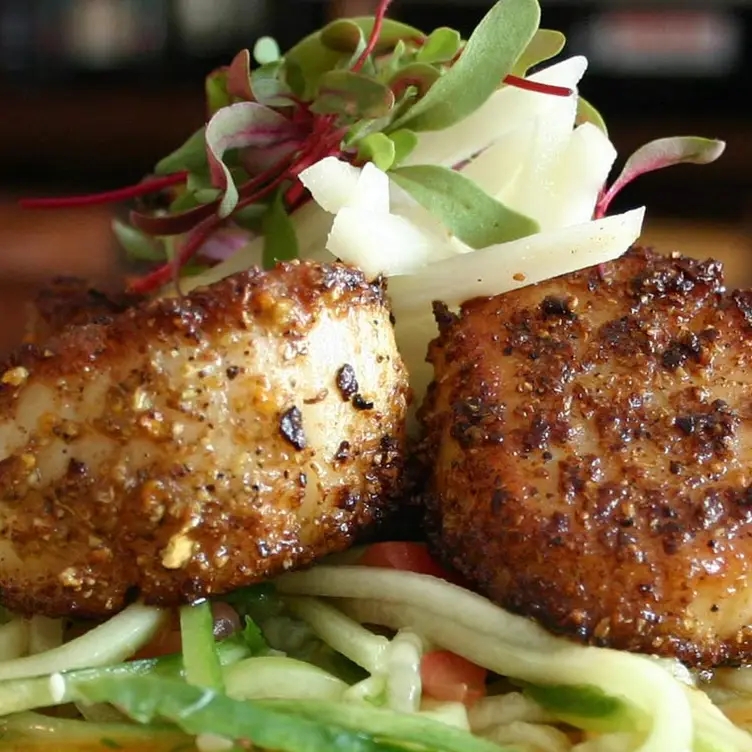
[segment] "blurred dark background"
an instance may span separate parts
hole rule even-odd
[[[107,282],[120,274],[119,259],[110,235],[108,210],[96,208],[45,213],[20,211],[13,205],[17,196],[101,190],[135,182],[204,121],[203,76],[214,67],[228,63],[235,52],[265,33],[276,37],[284,49],[334,16],[372,13],[375,3],[371,0],[0,0],[0,352],[18,334],[25,299],[51,273],[72,273]],[[619,153],[625,157],[642,142],[665,135],[693,134],[721,137],[729,143],[726,155],[715,165],[678,167],[640,179],[622,195],[613,210],[646,203],[650,209],[645,241],[700,256],[716,255],[726,262],[732,284],[752,284],[752,104],[749,81],[752,71],[752,0],[599,0],[542,0],[544,26],[566,32],[569,52],[586,54],[592,63],[581,91],[604,113]],[[426,30],[448,24],[468,34],[491,4],[490,0],[395,0],[390,14]]]

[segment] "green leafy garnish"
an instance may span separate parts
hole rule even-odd
[[[442,27],[432,32],[427,38],[424,44],[417,52],[416,61],[430,64],[450,62],[456,56],[460,49],[462,41],[461,35],[455,30],[450,28]]]
[[[358,156],[360,160],[373,162],[378,168],[384,171],[388,171],[392,166],[396,160],[397,152],[395,140],[385,134],[380,132],[376,132],[362,138],[359,142]]]
[[[499,752],[506,748],[446,724],[418,716],[405,714],[365,705],[311,700],[296,701],[282,700],[266,700],[258,702],[262,707],[295,714],[304,718],[338,726],[354,732],[360,732],[401,746],[405,745],[411,748],[449,752]]]
[[[113,230],[117,239],[130,258],[137,261],[156,262],[162,260],[165,256],[164,246],[156,239],[133,226],[116,219],[113,223]]]
[[[289,216],[285,210],[282,193],[279,193],[275,199],[269,205],[262,219],[262,226],[264,238],[264,248],[263,252],[264,264],[268,269],[279,261],[291,260],[298,256],[298,243],[296,233]]]
[[[360,735],[261,707],[258,703],[237,701],[212,691],[188,685],[178,681],[148,677],[136,677],[125,679],[104,679],[76,684],[75,690],[80,700],[92,702],[109,702],[117,705],[136,721],[146,723],[161,720],[170,721],[186,733],[193,735],[210,734],[234,740],[250,740],[255,746],[283,752],[326,752],[344,746],[353,752],[377,752],[379,745]]]
[[[283,65],[281,60],[258,67],[250,76],[250,97],[261,104],[271,107],[289,107],[292,103],[292,91],[288,84],[279,76]]]
[[[132,232],[122,223],[115,225],[115,234],[131,259],[160,265],[132,284],[132,292],[148,293],[171,281],[175,276],[219,261],[223,232],[244,231],[248,242],[262,238],[264,266],[298,256],[299,249],[292,217],[311,198],[300,179],[301,172],[330,156],[358,167],[370,162],[390,176],[455,236],[475,249],[523,237],[539,230],[537,222],[505,206],[461,174],[467,162],[495,143],[489,127],[478,144],[460,144],[458,164],[417,164],[414,153],[430,154],[431,132],[443,131],[471,117],[505,85],[525,89],[535,96],[573,96],[572,89],[527,78],[528,71],[559,54],[565,44],[563,33],[539,27],[539,0],[497,0],[465,42],[459,32],[446,26],[427,32],[386,17],[389,0],[379,0],[375,16],[334,20],[283,53],[273,38],[261,37],[250,50],[240,50],[228,64],[208,74],[205,83],[209,121],[155,167],[155,175],[132,187],[81,199],[27,200],[22,205],[36,207],[125,200],[162,192],[160,200],[142,203],[130,216]],[[718,143],[695,139],[680,139],[654,143],[637,152],[612,187],[602,192],[595,216],[602,216],[616,193],[636,175],[681,161],[705,162],[719,155]],[[606,133],[604,120],[592,105],[579,96],[577,122],[591,122]],[[461,128],[445,137],[471,138],[472,128]],[[234,239],[223,249],[241,252]]]
[[[391,132],[388,136],[393,143],[395,148],[394,157],[394,165],[398,165],[409,156],[418,144],[418,137],[416,132],[404,128],[399,130]]]
[[[280,48],[276,41],[271,37],[266,36],[258,39],[254,46],[253,53],[254,58],[261,66],[271,63],[277,62],[281,56]]]
[[[253,621],[258,622],[282,612],[283,605],[273,584],[269,582],[264,582],[235,590],[222,597],[224,601],[232,605],[241,617],[249,616]]]
[[[261,630],[253,620],[249,616],[245,616],[244,623],[244,627],[241,634],[244,641],[253,655],[260,655],[268,652],[269,647],[265,639]]]
[[[285,752],[330,752],[335,749],[350,752],[396,752],[402,750],[433,752],[503,752],[505,748],[442,723],[424,718],[356,704],[325,701],[237,701],[220,694],[172,680],[152,677],[130,677],[114,679],[105,678],[75,684],[74,692],[80,701],[113,703],[141,724],[160,720],[169,721],[189,735],[212,734],[227,739],[250,742],[256,747]]]
[[[209,111],[212,115],[223,107],[227,106],[233,101],[232,96],[229,90],[228,75],[228,70],[219,70],[206,77],[205,84],[205,92]]]
[[[320,31],[320,40],[323,45],[331,50],[341,53],[347,53],[351,55],[357,51],[364,48],[366,41],[365,35],[362,28],[354,20],[346,19],[340,19],[332,22]]]
[[[604,119],[600,113],[591,103],[581,96],[578,97],[577,119],[578,123],[588,122],[594,125],[605,134],[604,135],[608,136],[608,129]]]
[[[206,138],[205,127],[201,127],[189,137],[187,141],[172,153],[158,162],[153,172],[158,175],[166,175],[180,171],[197,172],[205,172],[208,168],[206,153]]]
[[[531,68],[558,55],[565,46],[566,38],[561,32],[547,29],[538,29],[527,47],[517,61],[512,72],[518,76],[525,76]]]
[[[423,165],[397,168],[390,173],[396,183],[409,193],[425,208],[438,218],[459,239],[476,249],[517,239],[537,232],[539,227],[535,221],[510,209],[489,196],[474,183],[460,173],[443,167]]]
[[[72,701],[71,686],[78,681],[85,682],[93,681],[105,677],[119,678],[131,676],[157,676],[176,679],[184,676],[183,658],[180,653],[156,658],[133,660],[122,663],[94,668],[72,670],[62,674],[65,689],[62,698],[56,695],[51,686],[49,676],[42,676],[0,681],[0,716]],[[221,667],[230,666],[255,654],[242,634],[235,634],[217,643],[216,648]],[[266,652],[265,646],[258,654]],[[258,642],[249,640],[256,647]]]
[[[458,60],[414,106],[400,119],[399,126],[408,126],[414,131],[443,129],[463,119],[480,107],[490,97],[524,52],[536,31],[540,16],[540,11],[537,0],[502,0],[491,9],[472,34]]]

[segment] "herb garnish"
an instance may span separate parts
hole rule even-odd
[[[154,168],[154,174],[137,185],[103,194],[57,199],[29,199],[21,202],[26,208],[48,208],[120,201],[161,193],[168,209],[133,209],[129,225],[116,223],[115,233],[131,259],[158,264],[149,274],[131,283],[132,292],[148,293],[197,266],[193,258],[209,263],[235,253],[246,238],[264,237],[264,266],[298,256],[298,244],[291,215],[311,198],[297,176],[310,166],[331,155],[358,167],[371,161],[469,247],[478,248],[536,233],[537,222],[503,205],[455,169],[433,165],[402,165],[418,143],[420,132],[443,130],[476,112],[502,84],[553,96],[572,96],[572,90],[527,79],[528,70],[560,53],[566,39],[560,32],[539,28],[539,0],[500,0],[488,12],[466,43],[454,29],[440,28],[429,34],[386,17],[389,0],[380,1],[375,17],[336,20],[302,40],[283,56],[274,41],[265,37],[254,45],[255,68],[249,50],[241,50],[229,65],[210,73],[205,82],[209,121]],[[707,162],[720,156],[724,144],[700,138],[664,139],[641,148],[628,162],[622,174],[597,202],[596,217],[603,216],[617,191],[640,174],[683,161]],[[593,106],[579,98],[578,120],[593,122],[605,131],[605,123]]]

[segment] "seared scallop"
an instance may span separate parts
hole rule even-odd
[[[51,325],[59,334],[16,353],[0,372],[0,599],[9,608],[29,614],[104,616],[139,596],[149,603],[175,604],[246,585],[344,548],[392,508],[400,486],[408,392],[407,376],[396,349],[384,288],[347,266],[290,262],[267,272],[248,271],[178,299],[140,303],[124,311],[110,311],[96,323]]]
[[[696,667],[751,660],[752,654],[752,292],[725,293],[721,265],[634,249],[617,261],[495,297],[468,301],[457,314],[436,306],[440,334],[429,349],[436,376],[421,414],[425,430],[424,455],[431,468],[429,496],[431,533],[437,550],[484,593],[503,606],[536,619],[548,628],[594,644],[679,658]]]

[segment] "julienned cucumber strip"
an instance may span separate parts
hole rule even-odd
[[[645,723],[638,710],[620,699],[606,694],[596,687],[589,685],[539,685],[523,684],[525,693],[541,706],[561,720],[586,730],[604,733],[619,731],[631,731],[639,729]]]
[[[184,669],[186,681],[192,684],[221,691],[224,685],[213,632],[213,618],[210,602],[206,600],[193,605],[182,606],[180,610],[180,626]]]
[[[150,675],[168,678],[182,677],[183,669],[182,657],[177,654],[158,658],[133,661],[97,668],[74,670],[63,674],[65,690],[62,698],[57,695],[50,682],[49,676],[9,680],[0,682],[0,716],[64,703],[72,701],[70,682],[79,681],[86,682],[105,677],[121,677]],[[221,665],[230,665],[250,656],[251,652],[241,637],[235,636],[216,644]]]
[[[75,683],[73,689],[77,700],[88,702],[106,702],[115,704],[136,720],[146,724],[158,718],[171,721],[188,734],[194,735],[210,733],[234,740],[250,740],[255,746],[285,752],[394,752],[408,748],[428,752],[503,752],[504,748],[433,720],[350,704],[315,701],[281,701],[247,702],[235,701],[214,691],[191,686],[180,681],[147,676],[105,678]]]

